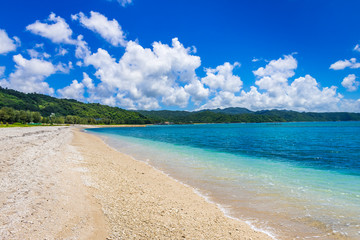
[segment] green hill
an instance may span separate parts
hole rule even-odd
[[[129,111],[116,107],[112,107],[95,103],[83,103],[75,100],[67,99],[60,99],[41,94],[31,93],[27,94],[9,89],[0,88],[0,108],[5,107],[11,108],[17,110],[39,112],[43,118],[49,117],[53,112],[56,117],[63,117],[66,123],[66,118],[74,120],[74,118],[77,124],[81,118],[82,123],[129,124],[139,124],[150,123],[150,120],[146,117],[136,112]]]

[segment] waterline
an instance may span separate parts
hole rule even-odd
[[[159,169],[176,179],[195,188],[203,195],[222,206],[223,210],[233,217],[250,222],[256,227],[285,238],[315,238],[320,236],[332,239],[342,238],[348,236],[354,238],[359,237],[360,193],[360,181],[357,175],[346,174],[328,169],[317,169],[290,161],[275,161],[266,157],[251,156],[236,154],[214,150],[156,141],[142,138],[125,136],[109,131],[100,133],[107,136],[107,143],[120,151],[130,155],[139,160],[144,161]]]

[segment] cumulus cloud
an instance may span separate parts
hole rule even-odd
[[[90,55],[84,59],[84,64],[93,66],[96,70],[95,75],[101,82],[96,87],[96,93],[91,97],[94,99],[100,99],[103,103],[107,102],[129,108],[146,109],[160,108],[159,102],[165,105],[184,107],[188,104],[189,100],[197,102],[207,96],[207,92],[196,75],[195,70],[201,65],[200,57],[192,55],[192,50],[183,46],[177,38],[173,38],[171,46],[157,42],[153,42],[152,49],[144,48],[136,42],[131,41],[127,44],[124,55],[117,62],[105,49],[98,49],[96,53]]]
[[[80,84],[77,80],[73,80],[71,84],[68,86],[64,88],[60,89],[57,90],[57,92],[61,98],[75,99],[78,100],[84,100],[84,94],[85,90],[84,88],[84,84],[80,82]]]
[[[91,79],[87,73],[83,72],[83,79],[82,84],[83,82],[84,86],[90,90],[92,90],[96,87],[95,86],[92,79]]]
[[[100,99],[96,93],[97,90],[95,85],[92,80],[86,72],[83,72],[83,79],[80,83],[78,80],[73,80],[71,84],[61,89],[57,89],[57,94],[62,98],[75,99],[81,101],[94,102],[98,102],[100,101],[108,105],[115,106],[116,101],[114,97],[112,95],[113,102],[108,100],[107,99],[106,103]],[[85,93],[87,93],[87,97],[85,97]]]
[[[348,67],[354,69],[360,68],[360,63],[358,63],[356,58],[352,58],[349,60],[340,60],[336,62],[330,66],[330,69],[337,70],[342,70]]]
[[[4,80],[0,81],[1,86],[10,88],[24,92],[28,93],[33,92],[48,94],[54,94],[54,89],[49,87],[48,83],[44,81],[44,79],[57,71],[56,67],[50,62],[44,60],[38,59],[33,59],[27,60],[20,54],[13,56],[13,59],[16,64],[16,68],[15,72],[11,73],[8,81]]]
[[[236,61],[233,65],[227,62],[222,65],[218,66],[214,69],[209,68],[205,69],[206,75],[207,76],[203,78],[202,77],[201,82],[207,85],[212,90],[216,90],[220,89],[221,91],[234,92],[239,92],[242,87],[243,83],[240,78],[239,76],[233,75],[233,69],[238,66],[240,66],[241,65],[237,62]]]
[[[81,35],[80,34],[77,38],[76,48],[75,52],[75,56],[80,59],[84,59],[90,56],[91,52],[88,46],[88,44],[87,42],[83,40],[83,36]]]
[[[193,79],[189,84],[185,85],[184,90],[191,96],[191,100],[196,104],[194,105],[199,105],[203,100],[207,99],[210,93],[210,90],[203,85],[198,79]]]
[[[109,19],[100,13],[91,11],[90,13],[90,17],[85,16],[82,12],[72,16],[72,20],[77,20],[86,28],[92,31],[97,33],[107,41],[114,46],[126,46],[127,42],[125,39],[125,35],[121,27],[115,19],[111,20],[107,20]]]
[[[5,30],[1,29],[0,30],[0,54],[7,54],[8,52],[15,51],[15,50],[17,47],[16,43],[19,42],[19,39],[16,37],[15,36],[13,41],[10,37],[9,39],[9,37]]]
[[[57,16],[53,13],[51,13],[48,18],[46,22],[47,23],[43,23],[38,20],[34,23],[27,26],[26,29],[34,34],[50,39],[52,42],[57,43],[71,44],[75,45],[76,44],[76,40],[72,39],[72,31],[69,26],[64,19],[58,16]]]
[[[294,70],[297,68],[297,61],[291,54],[282,58],[275,60],[270,61],[268,65],[267,63],[266,68],[262,67],[253,72],[257,79],[255,83],[261,90],[266,90],[268,94],[272,97],[276,98],[280,96],[285,97],[286,95],[285,90],[288,83],[288,79],[293,76],[294,76],[295,72]]]
[[[347,89],[347,91],[351,91],[349,92],[355,91],[357,90],[360,84],[360,82],[355,80],[357,77],[353,74],[349,74],[348,76],[344,78],[341,84],[341,85]]]
[[[319,84],[314,78],[309,75],[297,78],[290,83],[290,78],[294,76],[297,65],[297,61],[291,54],[277,60],[272,60],[264,67],[257,69],[254,73],[256,79],[255,86],[251,86],[249,91],[232,92],[221,90],[217,92],[215,96],[199,108],[202,109],[210,108],[241,107],[245,107],[252,110],[275,109],[286,109],[300,111],[339,111],[342,98],[342,96],[336,92],[337,88],[333,86],[321,88]],[[348,102],[349,106],[354,102]]]
[[[54,65],[50,62],[42,59],[33,58],[29,60],[24,58],[21,54],[19,54],[12,57],[16,65],[15,66],[16,70],[10,74],[8,80],[4,79],[0,81],[0,86],[10,88],[27,93],[35,92],[40,93],[52,95],[54,94],[54,89],[49,86],[49,84],[44,80],[51,75],[57,72],[65,72],[68,70],[64,66],[70,67],[69,65],[65,65],[61,63]]]

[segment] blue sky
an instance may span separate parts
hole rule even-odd
[[[25,92],[36,92],[64,98],[73,98],[86,102],[97,102],[129,109],[179,109],[192,110],[209,108],[244,107],[254,110],[271,109],[285,109],[301,111],[343,111],[360,112],[359,68],[360,48],[359,13],[360,1],[318,0],[297,0],[187,1],[104,0],[52,1],[35,0],[31,1],[5,1],[0,9],[0,85]]]

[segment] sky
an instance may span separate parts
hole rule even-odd
[[[354,0],[194,0],[171,1],[167,0],[82,0],[73,1],[14,0],[1,2],[0,15],[0,86],[28,93],[36,92],[60,98],[76,99],[83,102],[94,102],[129,109],[162,110],[195,110],[234,107],[243,107],[253,110],[280,109],[311,112],[360,112],[360,14],[360,1]]]

